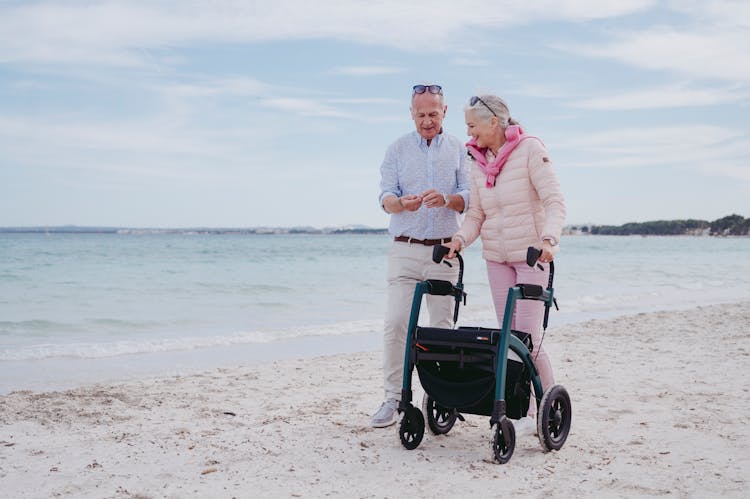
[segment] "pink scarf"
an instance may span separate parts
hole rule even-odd
[[[520,125],[510,125],[505,130],[505,136],[506,140],[499,150],[497,155],[492,163],[488,164],[486,156],[487,148],[481,148],[477,147],[476,138],[472,138],[466,145],[468,151],[476,161],[480,168],[486,175],[486,187],[490,188],[494,187],[497,177],[501,171],[513,150],[519,145],[522,140],[529,138],[534,138],[541,141],[538,137],[525,135]]]

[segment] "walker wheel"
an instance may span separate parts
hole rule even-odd
[[[567,438],[571,425],[572,417],[571,402],[568,393],[564,387],[560,385],[552,385],[545,392],[540,403],[537,420],[537,432],[541,445],[545,451],[558,450],[563,446]]]
[[[422,408],[423,412],[426,416],[428,426],[431,432],[436,435],[445,434],[449,432],[455,424],[457,417],[457,413],[455,409],[449,409],[439,404],[429,395],[425,394],[423,398],[423,403]]]
[[[419,446],[424,435],[425,426],[424,419],[421,411],[415,407],[410,405],[406,410],[400,424],[399,431],[399,436],[402,444],[407,450],[412,450]]]
[[[492,448],[494,455],[494,457],[499,464],[504,464],[508,462],[512,456],[515,446],[515,430],[511,421],[507,420],[508,424],[507,425],[508,430],[507,435],[503,433],[502,424],[500,423],[493,425],[494,431],[494,435],[492,443]]]

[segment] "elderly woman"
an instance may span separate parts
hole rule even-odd
[[[472,184],[469,207],[461,227],[446,246],[452,248],[449,257],[481,237],[491,291],[498,322],[502,325],[508,289],[518,283],[538,284],[546,287],[549,269],[546,265],[544,270],[526,265],[526,253],[529,245],[542,249],[541,262],[551,261],[559,243],[566,211],[562,194],[545,146],[540,139],[526,134],[518,123],[511,119],[508,107],[500,97],[492,95],[473,96],[465,110],[467,134],[473,138],[466,144],[471,159]],[[544,390],[554,382],[552,367],[541,341],[541,325],[544,311],[542,301],[523,300],[518,302],[512,328],[531,333],[534,345],[534,356]],[[525,420],[517,429],[527,431],[536,426],[532,420]],[[536,412],[536,408],[533,402],[529,409],[529,416]]]

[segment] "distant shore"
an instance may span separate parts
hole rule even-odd
[[[303,227],[283,227],[215,228],[200,227],[192,228],[153,228],[77,226],[34,226],[32,227],[0,227],[0,233],[19,234],[134,234],[160,234],[213,235],[262,235],[287,234],[387,234],[387,229],[383,228],[355,227],[339,227],[325,228]]]
[[[0,233],[21,234],[25,233],[62,234],[173,234],[200,235],[257,235],[280,234],[361,234],[383,235],[388,233],[387,228],[374,228],[362,225],[353,225],[319,228],[307,226],[285,227],[249,227],[243,228],[221,227],[165,228],[133,227],[84,226],[56,226],[0,227]],[[588,224],[569,225],[564,228],[563,235],[601,235],[704,236],[750,236],[750,219],[734,214],[710,222],[696,219],[678,220],[662,220],[634,223],[627,223],[620,226]]]

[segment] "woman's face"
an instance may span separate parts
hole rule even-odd
[[[476,139],[478,147],[484,148],[492,146],[496,146],[500,136],[498,127],[495,119],[486,120],[482,118],[478,118],[476,112],[472,110],[465,111],[465,120],[467,128],[467,135]]]

